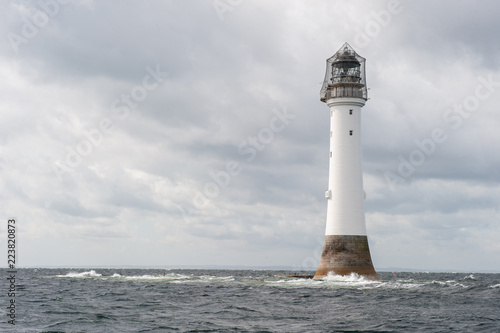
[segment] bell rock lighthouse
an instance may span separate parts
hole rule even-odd
[[[356,273],[367,278],[378,280],[378,276],[373,266],[369,250],[365,221],[364,207],[363,203],[365,196],[363,188],[361,148],[361,110],[367,99],[367,92],[365,70],[365,59],[357,54],[346,42],[337,53],[328,59],[325,77],[320,94],[320,100],[326,103],[330,109],[330,120],[331,128],[330,135],[329,174],[328,189],[325,194],[327,201],[327,212],[325,238],[320,263],[316,273],[313,279],[320,279],[330,274],[345,275]]]

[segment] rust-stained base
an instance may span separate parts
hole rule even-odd
[[[329,272],[338,275],[348,275],[352,273],[356,273],[372,280],[380,280],[373,266],[369,250],[367,236],[349,235],[326,235],[322,254],[319,267],[313,279],[320,279],[326,277]]]

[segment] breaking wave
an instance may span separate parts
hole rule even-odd
[[[65,274],[55,275],[59,278],[94,279],[108,281],[128,281],[185,284],[214,283],[248,285],[260,285],[284,288],[292,288],[365,289],[417,289],[425,287],[432,288],[469,288],[477,282],[477,278],[471,274],[461,278],[446,280],[433,279],[429,276],[419,276],[418,278],[385,273],[380,281],[368,279],[355,273],[344,276],[330,274],[321,280],[315,280],[306,278],[277,276],[268,271],[260,274],[238,275],[226,275],[192,274],[181,272],[160,272],[153,274],[133,274],[129,275],[108,270],[103,274],[90,269],[89,271],[77,272],[72,271]],[[491,288],[499,288],[499,284],[489,286]]]
[[[55,276],[59,277],[78,278],[86,278],[101,277],[102,275],[95,272],[97,271],[93,270],[89,270],[91,271],[81,272],[70,272],[64,275],[60,274]]]
[[[200,282],[229,281],[235,280],[233,276],[215,276],[201,275],[201,276],[172,273],[155,274],[153,275],[149,274],[139,275],[123,275],[118,273],[114,273],[111,275],[105,275],[98,273],[94,270],[82,272],[69,272],[65,274],[59,274],[55,277],[64,278],[93,278],[101,280],[130,281],[161,281],[175,283]]]

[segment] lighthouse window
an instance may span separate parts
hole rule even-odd
[[[330,137],[332,137],[332,130],[330,133]]]
[[[351,114],[352,116],[353,111],[351,108],[349,111],[350,116]]]
[[[332,152],[330,152],[330,157],[332,157]]]
[[[353,130],[350,130],[349,133],[351,137],[353,134]]]

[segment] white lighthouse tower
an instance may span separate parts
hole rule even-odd
[[[320,94],[320,100],[326,103],[330,109],[330,121],[331,125],[329,161],[329,183],[325,196],[328,201],[325,238],[320,264],[314,278],[320,279],[331,273],[341,275],[347,275],[351,273],[357,273],[372,279],[379,279],[372,263],[368,244],[363,203],[365,196],[363,185],[361,161],[361,110],[367,99],[367,92],[365,72],[365,58],[361,57],[352,48],[346,43],[328,60],[325,78]]]

